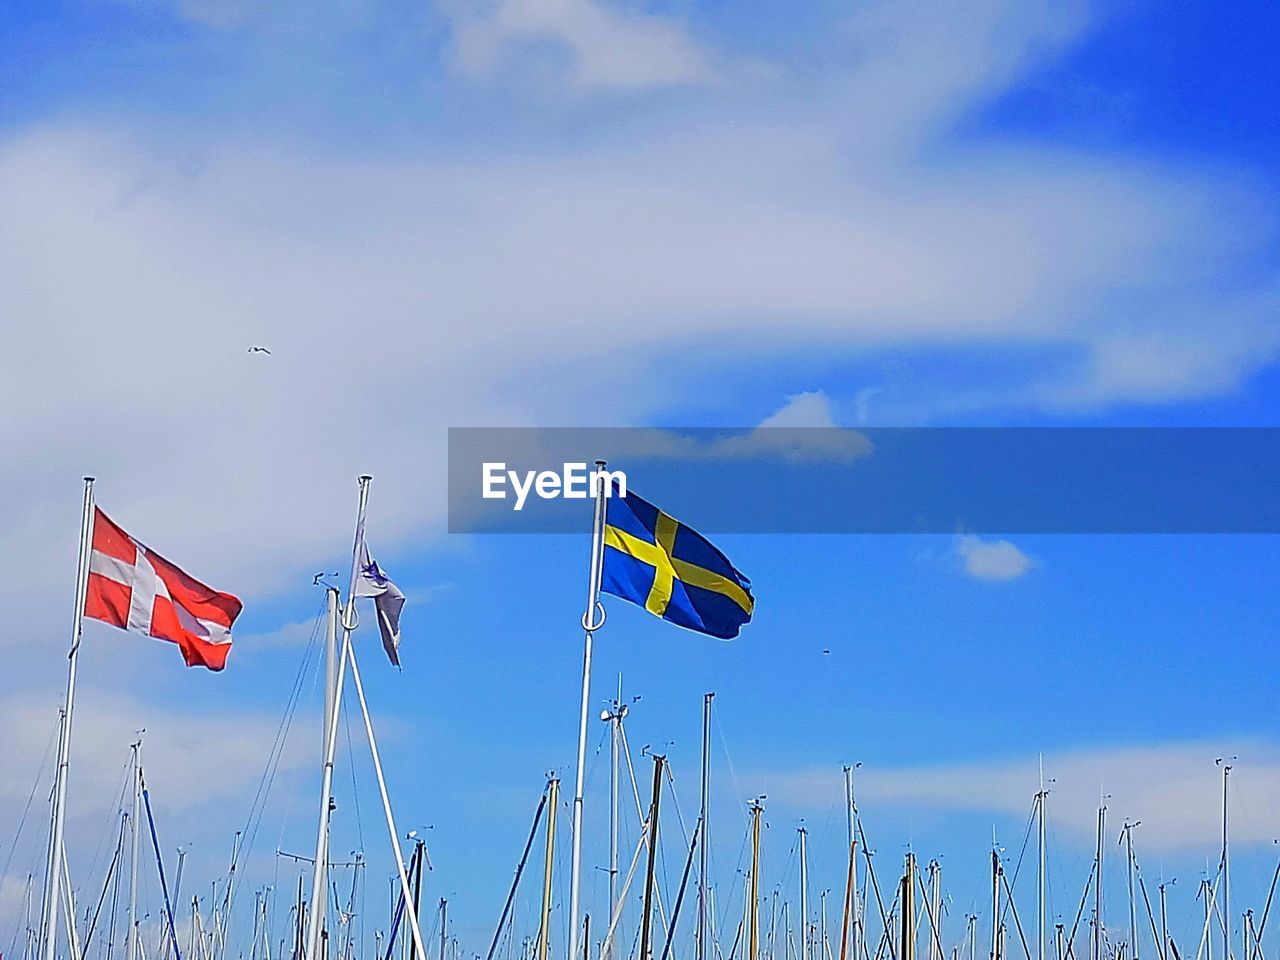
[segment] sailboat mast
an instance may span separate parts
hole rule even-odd
[[[609,872],[610,916],[616,911],[618,897],[619,811],[620,790],[619,786],[620,772],[620,738],[619,729],[624,713],[622,702],[622,677],[619,673],[617,697],[609,714],[611,747],[610,790],[610,861]]]
[[[327,905],[326,887],[330,815],[333,807],[332,784],[342,684],[346,664],[345,645],[350,639],[344,639],[344,656],[339,664],[337,646],[338,616],[338,590],[330,586],[326,591],[327,614],[326,619],[325,662],[324,729],[320,807],[313,871],[310,915],[304,955],[305,960],[320,960],[320,945]],[[361,482],[357,527],[362,531],[367,500],[368,483]]]
[[[137,905],[141,802],[141,774],[140,754],[141,738],[132,745],[133,806],[131,820],[131,866],[129,890],[129,919],[127,960],[138,960],[138,928]]]
[[[1230,879],[1228,801],[1228,784],[1229,774],[1232,768],[1228,760],[1218,760],[1223,769],[1222,818],[1222,914],[1223,936],[1223,960],[1231,960],[1230,954],[1231,942],[1230,926],[1231,922],[1229,885]]]
[[[902,908],[901,921],[900,960],[915,960],[916,948],[915,888],[916,884],[916,866],[914,853],[908,851],[906,855],[904,875],[902,879],[900,896]]]
[[[610,725],[610,797],[609,912],[611,918],[617,913],[619,894],[618,890],[619,876],[619,835],[620,821],[619,816],[621,761],[624,744],[623,722],[629,712],[629,707],[623,703],[623,689],[622,674],[618,675],[617,694],[610,707],[601,713],[601,719]],[[607,936],[605,943],[609,946],[608,955],[601,960],[609,960],[613,952],[611,942]]]
[[[644,892],[639,960],[649,960],[650,954],[652,907],[659,826],[659,809],[661,793],[661,779],[665,757],[661,755],[654,755],[654,776],[648,826],[648,858]],[[576,960],[571,953],[570,960]]]
[[[25,942],[23,960],[34,960],[34,929],[32,925],[32,910],[33,874],[29,873],[27,878],[25,894]],[[108,937],[108,952],[110,948],[111,941]]]
[[[1161,930],[1161,945],[1159,953],[1161,960],[1167,960],[1168,947],[1169,943],[1167,919],[1166,887],[1177,880],[1167,882],[1162,881],[1158,887],[1160,904]]]
[[[338,708],[338,642],[337,638],[338,622],[338,591],[336,587],[326,587],[326,608],[325,659],[324,663],[325,677],[323,727],[321,745],[323,759],[328,757],[328,731],[335,722],[335,715]]]
[[[1046,823],[1046,809],[1047,791],[1044,784],[1043,757],[1040,758],[1040,785],[1036,800],[1038,836],[1037,862],[1038,872],[1037,897],[1037,940],[1038,960],[1045,960],[1046,934],[1046,895],[1047,891],[1046,876],[1047,872]]]
[[[844,903],[842,914],[841,941],[839,960],[847,960],[847,953],[853,908],[853,891],[855,882],[856,864],[856,840],[851,833],[848,845],[848,862]],[[855,960],[858,960],[856,939],[854,944]],[[846,766],[846,775],[849,770]]]
[[[761,816],[763,808],[758,798],[751,803],[752,829],[752,861],[750,882],[748,891],[749,897],[749,950],[747,960],[759,960],[759,864]]]
[[[929,865],[929,879],[931,906],[931,918],[932,922],[930,960],[944,960],[944,952],[941,937],[941,865],[937,859],[932,859]]]
[[[827,923],[827,909],[826,905],[828,892],[825,888],[820,894],[820,928],[819,932],[820,942],[820,948],[819,952],[820,960],[831,960],[831,954]]]
[[[559,779],[553,775],[550,779],[548,789],[548,799],[549,813],[546,834],[542,906],[536,960],[548,960],[548,952],[553,881],[555,830],[558,803]]]
[[[698,915],[696,943],[696,960],[705,960],[707,954],[708,922],[709,817],[709,801],[712,703],[715,696],[715,692],[707,692],[704,696],[700,803],[701,847],[699,858]]]
[[[854,800],[854,769],[862,764],[845,765],[845,823],[849,833],[849,873],[845,885],[845,914],[840,933],[840,960],[846,960],[845,940],[850,933],[854,944],[854,960],[861,960],[864,951],[861,947],[861,934],[863,926],[859,909],[858,888],[858,805]]]
[[[69,956],[73,958],[82,957],[80,945],[75,925],[75,908],[74,899],[66,853],[64,845],[61,866],[63,877],[63,896],[64,918],[69,948]]]
[[[1098,813],[1095,866],[1095,902],[1093,940],[1093,960],[1103,960],[1103,913],[1104,837],[1105,830],[1106,806],[1104,801],[1099,808]]]
[[[801,960],[809,960],[809,942],[807,934],[808,914],[808,884],[807,861],[807,830],[801,825],[798,829],[799,861],[799,895],[801,942]]]
[[[351,643],[351,633],[356,628],[355,594],[364,544],[365,513],[371,476],[362,474],[359,478],[359,507],[353,547],[351,571],[345,607],[341,621],[342,635],[336,683],[337,697],[328,739],[327,778],[332,779],[332,752],[336,743],[337,719],[341,709],[341,696],[345,671],[348,666],[364,725],[372,766],[380,797],[389,840],[415,951],[417,957],[426,957],[417,910],[412,903],[410,885],[371,719],[358,666],[356,653]],[[318,845],[324,843],[327,832],[328,797],[322,794]],[[319,925],[314,922],[311,927],[315,940],[319,940]],[[320,960],[312,955],[305,960]],[[313,914],[318,905],[313,904]]]
[[[991,956],[992,960],[1001,960],[1000,951],[1001,933],[1000,896],[1001,864],[998,849],[993,847],[992,854],[992,936]]]
[[[1126,847],[1127,863],[1127,878],[1129,905],[1129,922],[1130,952],[1133,960],[1139,960],[1139,952],[1136,914],[1135,861],[1133,849],[1132,830],[1140,821],[1131,823],[1126,821],[1123,828],[1123,834]]]
[[[1205,949],[1205,960],[1212,960],[1212,946],[1213,940],[1210,934],[1213,908],[1212,898],[1212,886],[1207,877],[1201,880],[1200,889],[1205,909],[1205,916],[1203,941]]]
[[[84,477],[84,484],[74,613],[68,662],[67,683],[59,735],[58,754],[53,795],[53,809],[46,886],[42,915],[45,923],[43,950],[43,960],[55,960],[60,890],[61,864],[64,855],[67,778],[79,649],[87,585],[93,514],[93,477]]]

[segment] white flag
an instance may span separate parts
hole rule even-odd
[[[367,545],[362,541],[360,550],[359,573],[356,583],[355,596],[374,599],[378,622],[384,648],[392,664],[399,666],[398,649],[400,638],[400,615],[405,602],[405,596],[380,568],[369,552]]]

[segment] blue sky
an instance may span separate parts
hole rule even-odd
[[[80,474],[97,473],[100,501],[123,526],[247,602],[231,670],[217,677],[181,671],[172,651],[90,625],[75,747],[72,871],[87,890],[129,735],[143,725],[167,845],[189,844],[193,878],[213,879],[244,816],[321,600],[311,574],[343,566],[358,472],[374,473],[370,542],[410,596],[403,673],[363,657],[404,827],[432,825],[428,903],[447,895],[464,950],[483,950],[546,771],[572,769],[586,537],[450,537],[443,533],[445,428],[462,425],[756,425],[778,416],[807,425],[1275,425],[1280,388],[1276,315],[1278,12],[1274,5],[1047,4],[985,0],[968,5],[532,0],[259,4],[253,0],[74,0],[8,4],[0,14],[0,237],[0,299],[13,340],[0,363],[6,496],[0,543],[27,562],[24,589],[10,591],[0,714],[16,738],[0,763],[2,823],[20,816],[59,701]],[[1146,877],[1177,874],[1175,936],[1194,939],[1194,884],[1214,850],[1218,755],[1238,754],[1239,859],[1232,906],[1260,908],[1280,827],[1280,733],[1271,712],[1277,547],[1270,537],[1015,537],[941,537],[717,537],[758,590],[758,618],[733,645],[690,636],[615,602],[598,647],[595,694],[604,700],[620,671],[635,694],[632,748],[668,743],[685,819],[694,808],[700,695],[717,690],[716,876],[731,887],[748,796],[770,794],[766,885],[783,882],[799,818],[813,828],[814,890],[840,885],[839,765],[856,761],[884,886],[907,848],[942,856],[953,902],[945,939],[957,942],[967,910],[981,913],[992,825],[1015,858],[1041,752],[1053,777],[1054,911],[1071,911],[1089,863],[1093,804],[1105,783],[1115,824],[1135,816]],[[315,696],[301,706],[245,882],[292,882],[271,851],[309,845]],[[340,796],[341,844],[369,852],[368,929],[381,926],[387,858],[367,766],[356,760],[361,807]],[[7,946],[38,837],[28,830],[0,887],[0,949]],[[587,863],[602,863],[604,767],[592,761]],[[593,871],[587,903],[598,920],[604,885]],[[1116,872],[1109,912],[1125,909]]]

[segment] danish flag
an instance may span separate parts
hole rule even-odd
[[[132,537],[95,507],[91,552],[84,615],[132,632],[178,644],[188,666],[203,666],[213,671],[223,670],[232,643],[231,628],[243,605],[237,598],[204,585]]]

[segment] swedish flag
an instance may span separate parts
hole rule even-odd
[[[742,625],[751,619],[754,603],[749,580],[735,569],[725,556],[705,538],[630,491],[622,498],[616,489],[607,502],[602,591],[637,604],[664,620],[714,637],[729,639],[736,637]]]

